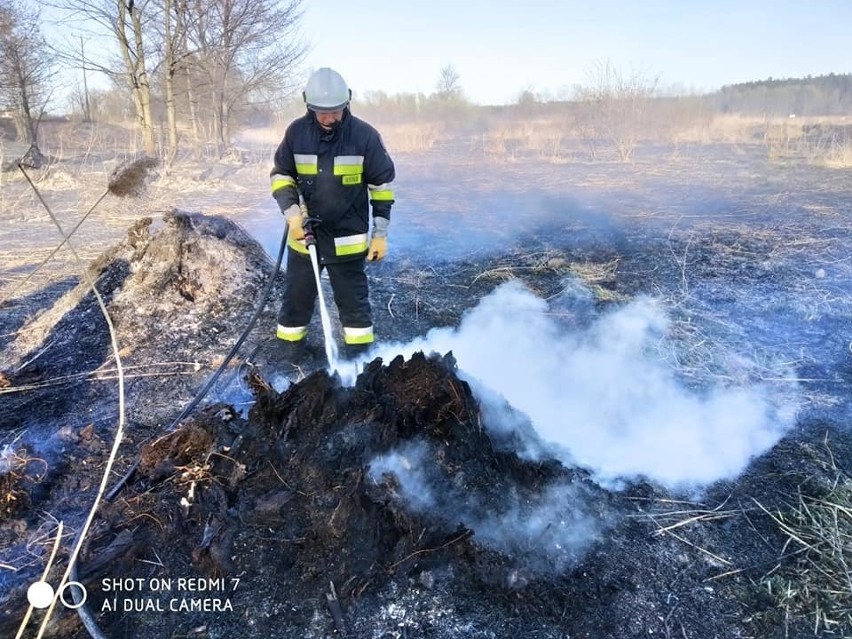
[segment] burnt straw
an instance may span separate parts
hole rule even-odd
[[[117,167],[110,176],[108,186],[108,192],[119,197],[138,196],[143,192],[146,186],[147,179],[152,169],[158,167],[159,159],[148,156],[143,156],[127,164]]]

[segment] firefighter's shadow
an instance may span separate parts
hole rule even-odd
[[[69,308],[42,337],[37,336],[38,328],[32,328],[31,342],[24,353],[5,363],[5,376],[10,388],[22,390],[9,394],[4,398],[2,416],[6,427],[24,426],[29,419],[64,415],[71,409],[71,405],[90,398],[97,392],[93,385],[100,383],[87,374],[99,368],[112,357],[110,332],[106,319],[101,311],[94,292],[84,283],[57,299],[53,305],[53,311],[60,313],[64,304]],[[114,260],[101,274],[95,284],[106,306],[130,274],[130,264],[125,260]]]

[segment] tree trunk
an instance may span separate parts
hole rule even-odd
[[[151,102],[150,87],[146,84],[140,86],[140,97],[142,112],[142,120],[141,120],[143,139],[143,143],[146,154],[152,156],[156,154],[156,146],[155,131],[151,106]]]
[[[191,70],[187,67],[186,72],[187,97],[189,106],[190,118],[190,123],[193,135],[193,139],[196,146],[200,143],[201,135],[199,129],[197,95],[192,81]]]
[[[177,119],[174,80],[174,72],[171,70],[166,73],[165,88],[165,101],[166,115],[168,134],[168,150],[167,148],[168,163],[170,164],[177,154],[179,145],[179,138],[177,128]]]
[[[128,5],[122,0],[118,0],[119,11],[115,31],[127,73],[132,97],[146,153],[153,156],[156,152],[153,117],[151,107],[150,87],[145,66],[145,59],[143,46],[141,21],[132,4]],[[128,25],[127,14],[130,9],[134,39],[132,48],[125,30]]]
[[[221,91],[214,91],[213,119],[214,129],[213,133],[216,145],[216,151],[217,157],[222,157],[227,147],[224,135],[225,119],[224,106],[224,98]]]
[[[136,52],[138,74],[143,121],[143,141],[146,154],[153,156],[156,152],[155,129],[152,110],[150,83],[145,63],[141,18],[138,11],[132,9],[131,14]]]
[[[165,66],[166,70],[165,79],[165,103],[168,137],[168,143],[166,163],[170,166],[178,151],[178,137],[175,92],[175,76],[177,69],[177,64],[171,20],[172,5],[171,0],[164,0],[164,24],[166,55]]]
[[[24,131],[25,133],[27,143],[31,145],[37,146],[37,135],[35,123],[32,114],[28,96],[26,89],[23,89],[21,97],[21,108],[23,116]]]
[[[32,108],[30,100],[30,88],[20,59],[16,57],[13,61],[13,71],[16,83],[19,88],[18,107],[14,120],[16,128],[17,137],[25,141],[29,145],[29,149],[21,159],[22,164],[31,168],[41,168],[45,163],[45,159],[38,146],[37,131],[37,123],[32,114]]]
[[[29,145],[29,149],[21,161],[24,165],[37,169],[42,167],[46,163],[46,159],[41,152],[38,143],[36,122],[32,116],[30,103],[26,86],[22,84],[21,101],[21,107],[22,123],[26,140]]]
[[[85,54],[83,38],[84,37],[80,36],[81,54],[83,78],[84,101],[83,108],[84,112],[83,117],[83,121],[87,123],[92,122],[91,110],[88,87],[86,69]]]

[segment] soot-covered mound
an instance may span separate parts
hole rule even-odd
[[[533,533],[504,538],[486,527],[504,518],[540,517],[540,498],[555,486],[583,493],[585,508],[597,503],[602,510],[609,497],[579,474],[556,463],[523,462],[511,449],[511,436],[497,442],[486,432],[468,385],[456,376],[453,358],[417,354],[407,361],[400,356],[385,366],[378,358],[366,367],[353,388],[342,387],[337,379],[320,370],[280,395],[256,375],[251,378],[257,400],[246,420],[225,405],[216,407],[143,448],[137,479],[102,515],[111,525],[92,545],[81,570],[94,593],[90,606],[100,612],[111,596],[98,591],[104,577],[180,578],[190,575],[239,586],[212,593],[222,609],[201,618],[209,628],[243,628],[239,636],[262,636],[261,627],[288,627],[287,638],[363,625],[378,614],[373,598],[399,580],[431,585],[436,575],[465,574],[472,581],[511,597],[522,597],[527,585],[549,575],[543,564],[569,569],[589,543],[552,547],[541,557],[541,541],[554,535],[548,528],[583,523],[577,512],[556,513]],[[94,571],[84,566],[119,538],[135,540],[129,545],[145,563],[128,563],[118,576],[106,566]],[[101,613],[99,622],[124,636],[152,623],[174,632],[174,619],[149,614],[119,615],[108,610]]]
[[[0,371],[11,386],[31,388],[29,392],[9,395],[0,411],[0,418],[8,429],[31,426],[33,416],[44,412],[44,420],[67,414],[70,426],[81,427],[94,417],[75,411],[74,398],[89,395],[90,406],[113,401],[116,372],[109,331],[88,280],[95,282],[114,326],[127,381],[129,418],[150,422],[153,416],[170,415],[180,387],[186,395],[194,390],[195,382],[186,378],[203,376],[212,360],[226,352],[245,325],[273,266],[262,247],[240,227],[228,219],[174,210],[166,214],[158,229],[151,218],[142,218],[130,228],[124,240],[92,262],[78,284],[57,298],[50,307],[25,321],[8,344],[3,344]],[[114,407],[108,406],[108,414],[93,416],[110,430],[115,422]],[[49,401],[51,410],[38,405]],[[157,396],[168,400],[157,404]],[[107,389],[102,381],[111,381]]]

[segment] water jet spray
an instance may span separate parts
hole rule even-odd
[[[320,278],[320,271],[315,232],[317,226],[321,221],[317,218],[308,216],[304,218],[303,227],[305,234],[305,243],[308,249],[314,274],[319,303],[321,322],[324,339],[325,352],[329,368],[334,369],[337,364],[337,349],[333,337],[330,316],[325,301]]]

